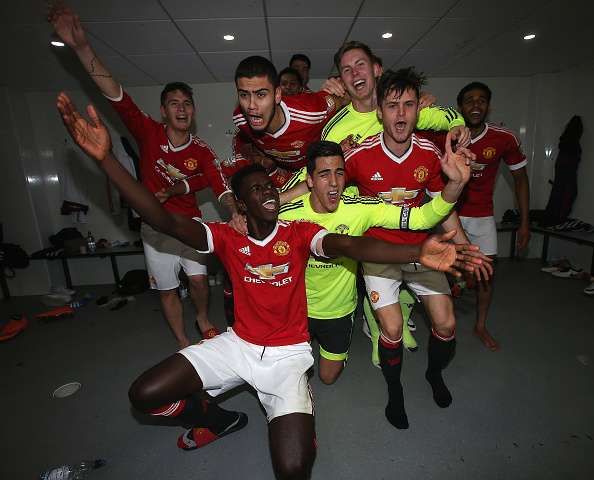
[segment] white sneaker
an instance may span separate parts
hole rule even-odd
[[[565,269],[557,271],[552,272],[551,275],[558,278],[570,278],[579,276],[582,272],[582,269],[576,270],[572,268],[568,268],[570,269]]]
[[[594,280],[592,283],[583,290],[585,294],[590,295],[594,295]]]
[[[76,292],[75,290],[69,289],[63,286],[52,286],[50,290],[53,294],[67,295],[71,296],[75,294]]]

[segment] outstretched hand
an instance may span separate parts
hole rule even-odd
[[[489,278],[493,271],[490,264],[491,260],[490,258],[481,253],[478,246],[466,244],[453,244],[448,242],[455,236],[457,231],[453,230],[443,234],[435,234],[428,237],[422,245],[420,257],[420,263],[429,268],[439,271],[449,273],[457,277],[461,276],[463,271],[473,272],[476,274],[478,269],[481,275],[485,280]]]
[[[85,47],[88,43],[84,30],[81,25],[79,17],[68,7],[61,1],[49,3],[48,22],[52,24],[57,35],[69,46],[74,49]]]
[[[445,153],[441,159],[441,166],[442,170],[450,180],[459,183],[467,183],[470,178],[471,173],[470,162],[476,159],[476,155],[466,148],[459,146],[455,152],[453,150],[452,144],[455,134],[451,131],[449,131],[445,141]]]
[[[75,106],[67,95],[62,91],[57,98],[57,107],[62,117],[63,122],[72,138],[79,147],[86,153],[97,161],[102,162],[107,156],[111,149],[111,141],[110,134],[92,105],[87,106],[87,113],[90,119],[87,120],[77,111]]]

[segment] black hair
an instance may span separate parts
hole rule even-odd
[[[293,68],[289,67],[286,67],[278,73],[279,83],[283,75],[287,74],[292,75],[296,77],[300,85],[303,86],[303,80],[301,76],[297,70]]]
[[[161,93],[160,97],[161,105],[165,106],[166,97],[168,93],[179,90],[190,98],[194,105],[193,92],[191,87],[187,84],[183,82],[172,82],[167,84],[166,84]]]
[[[297,53],[292,56],[289,63],[289,67],[295,60],[300,60],[306,63],[309,69],[310,67],[311,69],[311,62],[308,56],[304,55],[306,54]]]
[[[321,140],[309,145],[306,155],[307,159],[307,173],[311,176],[315,170],[317,159],[321,157],[339,156],[344,159],[343,152],[339,144],[331,141]]]
[[[351,50],[358,49],[362,49],[369,58],[372,63],[378,63],[378,58],[372,52],[369,46],[361,42],[357,41],[350,41],[343,44],[339,49],[334,56],[334,63],[339,73],[340,71],[340,63],[342,58],[345,53]]]
[[[279,84],[279,79],[276,68],[274,66],[267,58],[260,56],[251,56],[242,60],[236,68],[234,79],[236,83],[239,78],[252,78],[262,76],[266,76],[275,89]]]
[[[487,98],[487,102],[490,103],[492,95],[490,88],[485,84],[481,82],[472,82],[461,89],[457,96],[457,102],[458,106],[461,106],[464,98],[464,95],[470,91],[476,89],[481,90],[485,93]]]
[[[234,194],[237,199],[241,198],[240,194],[241,188],[245,180],[249,175],[260,172],[267,174],[265,168],[259,164],[251,164],[244,167],[239,170],[232,176],[231,181],[231,187]]]
[[[425,84],[426,78],[423,73],[419,73],[415,71],[414,67],[407,67],[396,71],[390,70],[385,71],[379,80],[376,87],[377,91],[377,101],[380,106],[386,97],[393,92],[400,96],[405,91],[409,89],[416,91],[417,99],[420,98],[421,87]]]

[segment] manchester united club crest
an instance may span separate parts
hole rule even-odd
[[[184,165],[187,169],[192,171],[196,169],[198,165],[198,161],[192,158],[189,158],[184,161]]]
[[[370,301],[375,304],[376,303],[379,301],[380,297],[379,293],[376,291],[371,291],[370,294]]]
[[[339,234],[348,234],[349,230],[349,226],[348,226],[344,224],[340,224],[335,228],[335,232]]]
[[[427,167],[421,165],[415,169],[413,174],[415,179],[420,183],[424,183],[427,179],[429,174]]]
[[[482,154],[485,159],[489,160],[494,158],[496,154],[496,149],[493,147],[487,147],[483,149]]]
[[[288,243],[284,241],[279,240],[274,244],[273,249],[273,253],[276,255],[280,256],[284,256],[288,255],[290,251],[290,247]]]

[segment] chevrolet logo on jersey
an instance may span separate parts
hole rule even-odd
[[[379,192],[378,196],[387,203],[396,204],[402,203],[408,200],[416,198],[420,190],[407,190],[403,187],[395,187],[390,190],[392,191],[384,192]]]
[[[274,157],[283,159],[285,158],[289,158],[300,155],[301,154],[300,150],[286,151],[282,152],[277,150],[267,150],[266,148],[265,153],[266,153]]]
[[[270,280],[274,279],[278,275],[288,273],[289,267],[289,263],[273,266],[271,263],[263,265],[255,266],[255,267],[248,264],[245,265],[245,269],[252,274],[263,280]]]
[[[475,162],[476,161],[471,161],[470,166],[471,170],[476,171],[480,171],[484,170],[487,165],[488,164],[483,164]]]

